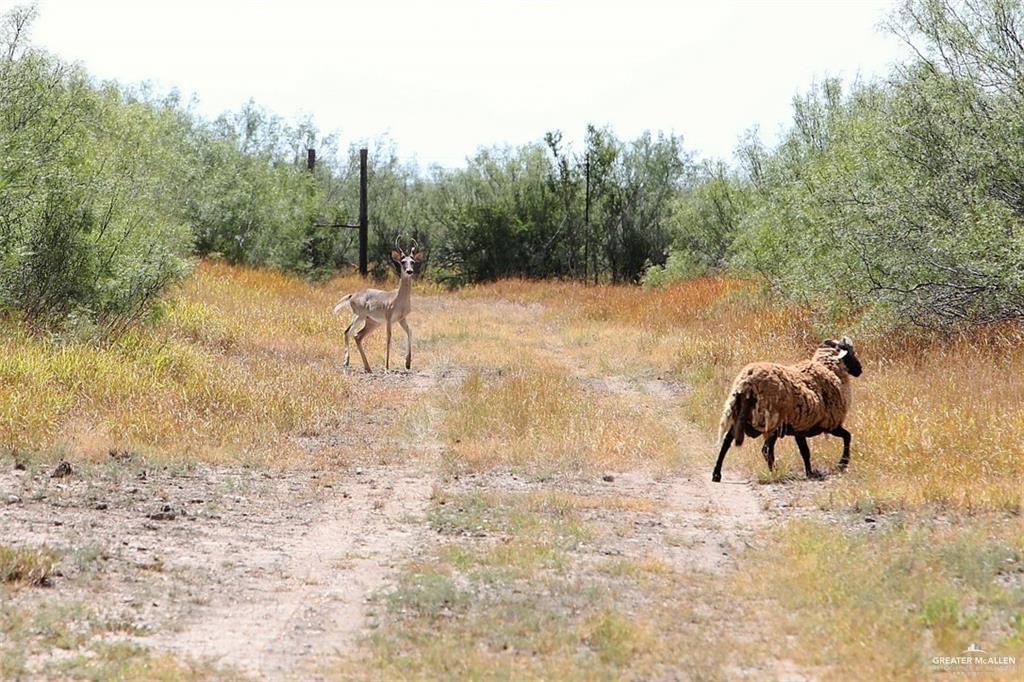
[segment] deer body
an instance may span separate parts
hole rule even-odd
[[[345,343],[344,365],[349,367],[349,338],[355,328],[362,322],[362,328],[353,335],[367,374],[372,372],[362,345],[362,340],[370,333],[383,324],[386,329],[386,350],[385,371],[390,370],[390,354],[392,329],[395,324],[400,325],[407,335],[407,345],[405,363],[406,370],[411,368],[411,360],[412,332],[406,319],[411,310],[411,284],[414,271],[414,264],[421,261],[421,254],[414,245],[408,255],[396,249],[392,254],[392,258],[400,267],[400,283],[397,289],[388,291],[370,288],[343,297],[334,308],[334,312],[338,314],[347,301],[354,315],[344,333]]]

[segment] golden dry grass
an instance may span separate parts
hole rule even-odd
[[[732,676],[741,666],[790,660],[827,678],[850,670],[857,679],[913,679],[928,671],[926,655],[953,653],[977,636],[1002,652],[1021,652],[1020,518],[992,510],[1020,511],[1023,472],[1024,388],[1015,370],[1024,358],[1023,329],[1009,326],[951,340],[900,335],[856,339],[866,374],[854,383],[853,456],[850,472],[821,486],[831,507],[911,510],[904,521],[875,534],[830,523],[787,522],[758,549],[738,558],[738,575],[727,582],[678,571],[651,545],[650,554],[579,564],[580,547],[605,533],[587,519],[595,515],[657,514],[657,503],[627,496],[571,493],[564,490],[449,492],[436,486],[430,519],[435,531],[450,537],[433,556],[410,565],[383,603],[390,617],[356,664],[365,676],[571,677],[667,676],[681,669],[711,678]],[[0,446],[94,460],[111,448],[140,450],[160,458],[290,465],[311,461],[295,440],[366,423],[359,447],[390,448],[399,437],[413,444],[435,439],[444,473],[512,469],[546,482],[547,475],[641,468],[676,472],[684,463],[709,476],[721,401],[736,370],[753,359],[792,361],[805,357],[821,338],[848,331],[825,328],[811,311],[767,303],[748,283],[711,277],[659,290],[551,282],[506,281],[445,295],[418,281],[413,315],[415,376],[382,379],[383,334],[371,336],[368,352],[377,374],[370,379],[341,370],[343,321],[329,313],[340,294],[361,286],[353,277],[315,286],[283,274],[205,262],[168,302],[162,320],[107,345],[34,337],[0,325]],[[156,676],[163,663],[124,651],[110,657],[111,676],[125,669]],[[681,396],[653,397],[634,387],[655,376],[673,377],[687,387]],[[754,477],[764,469],[755,445],[733,453],[726,465]],[[836,461],[839,443],[818,438],[811,443],[819,465]],[[691,419],[706,437],[700,448],[680,448],[680,433]],[[931,523],[934,508],[944,506],[951,520]],[[734,658],[704,655],[726,647]],[[623,609],[624,588],[636,610]],[[779,458],[796,458],[788,445]],[[172,660],[166,676],[181,672]]]
[[[661,422],[646,414],[634,414],[616,400],[607,398],[587,389],[580,380],[562,371],[520,368],[487,380],[478,372],[471,373],[460,386],[449,394],[444,409],[445,432],[450,442],[448,457],[457,466],[478,469],[499,464],[538,472],[553,471],[578,472],[606,468],[626,468],[649,464],[666,467],[677,461],[673,438]]]
[[[1024,326],[1010,325],[952,338],[906,331],[897,334],[856,337],[857,352],[865,367],[864,376],[854,380],[854,404],[847,425],[854,435],[852,464],[848,475],[832,490],[831,503],[861,505],[870,508],[902,508],[934,503],[952,508],[1021,510],[1024,460],[1019,454],[1024,440],[1024,382],[1016,369],[1024,360]],[[563,339],[600,370],[631,373],[670,372],[689,385],[688,415],[702,427],[709,440],[708,451],[695,458],[710,471],[721,404],[733,376],[747,361],[762,360],[793,362],[808,356],[820,339],[848,332],[822,322],[810,310],[768,303],[742,282],[721,278],[704,278],[653,291],[635,287],[523,281],[508,281],[468,289],[460,295],[468,298],[493,297],[525,303],[543,303],[552,316],[568,323]],[[731,453],[725,467],[738,467],[757,477],[763,467],[756,443]],[[839,456],[839,440],[821,437],[810,441],[816,461],[830,466]],[[790,440],[780,447],[780,459],[796,459],[795,449]]]
[[[414,312],[415,366],[458,381],[443,383],[436,406],[456,465],[470,467],[505,465],[527,468],[627,467],[651,461],[662,467],[673,464],[669,437],[641,415],[629,413],[629,401],[610,400],[589,389],[586,378],[606,374],[674,376],[687,384],[686,413],[708,438],[707,451],[687,455],[710,469],[721,402],[734,373],[746,362],[762,359],[790,362],[805,357],[822,337],[848,331],[824,326],[809,310],[767,303],[746,282],[707,277],[663,289],[509,280],[442,295],[425,281],[415,283],[421,307]],[[299,458],[287,436],[326,430],[348,411],[416,402],[410,394],[384,384],[354,384],[340,369],[342,321],[328,312],[340,293],[360,287],[357,278],[341,278],[317,287],[285,274],[205,262],[169,301],[163,321],[106,345],[34,337],[8,325],[0,327],[0,446],[97,459],[111,448],[134,448],[165,457],[216,461],[261,458],[273,450],[277,462]],[[1024,358],[1024,328],[1009,326],[951,340],[910,334],[856,338],[866,374],[854,382],[855,405],[847,424],[855,436],[850,474],[830,489],[830,503],[896,509],[933,503],[963,509],[1020,509],[1024,460],[1019,455],[1024,428],[1024,384],[1015,370]],[[732,452],[726,464],[754,476],[764,475],[755,445]],[[827,466],[838,457],[838,441],[821,437],[811,442],[816,461]],[[379,372],[383,333],[370,338],[368,354]],[[780,461],[796,460],[791,442],[780,446]],[[398,358],[405,337],[398,335],[392,358]]]
[[[300,454],[289,442],[288,435],[316,431],[348,410],[401,400],[386,387],[361,387],[356,401],[350,379],[340,370],[341,324],[329,311],[341,292],[358,286],[355,277],[316,287],[286,274],[202,262],[193,276],[167,301],[161,322],[137,329],[109,344],[31,336],[12,326],[0,326],[0,447],[44,454],[57,449],[71,458],[98,460],[110,449],[131,449],[168,460],[263,461],[287,462]]]
[[[928,518],[908,519],[908,523],[880,529],[845,529],[817,521],[797,520],[774,532],[769,544],[747,556],[745,569],[730,580],[736,596],[752,605],[750,617],[772,627],[773,654],[819,672],[821,680],[868,679],[917,680],[945,671],[932,659],[959,655],[973,642],[995,655],[1024,659],[1024,596],[1020,583],[1020,559],[1024,546],[1019,520],[996,516],[964,524]],[[973,679],[1019,679],[1019,666],[952,669]]]
[[[48,548],[13,547],[5,545],[0,545],[0,583],[16,585],[44,585],[59,562],[59,555],[54,551]]]

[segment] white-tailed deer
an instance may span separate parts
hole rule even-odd
[[[382,324],[386,324],[386,350],[385,371],[390,370],[390,350],[393,325],[398,323],[407,334],[407,348],[405,362],[406,369],[411,369],[412,345],[412,334],[406,318],[411,310],[411,283],[416,264],[422,261],[422,253],[414,239],[408,255],[401,250],[396,237],[395,249],[391,253],[391,258],[400,268],[400,285],[396,290],[386,291],[369,288],[344,296],[334,307],[335,314],[339,313],[346,303],[350,305],[353,316],[344,333],[345,339],[344,365],[349,367],[349,335],[361,321],[365,321],[361,329],[353,335],[367,373],[372,372],[362,345],[362,340]]]

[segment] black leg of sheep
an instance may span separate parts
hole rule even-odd
[[[822,478],[820,473],[812,469],[810,459],[810,452],[806,437],[804,436],[796,436],[796,439],[799,450],[804,463],[806,476],[810,479]]]
[[[774,448],[775,444],[778,437],[775,433],[766,437],[762,449],[762,454],[770,471],[774,471],[774,461],[775,463]]]
[[[850,457],[850,445],[852,437],[849,431],[840,426],[830,432],[829,434],[842,438],[843,442],[843,453],[838,464],[838,469],[841,471],[845,470],[848,465]]]
[[[721,482],[721,468],[726,454],[733,441],[733,435],[731,430],[724,435],[721,447],[713,473],[712,482]]]

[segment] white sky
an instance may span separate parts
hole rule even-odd
[[[309,112],[321,130],[340,132],[342,145],[388,133],[402,156],[427,164],[458,165],[480,145],[538,141],[547,130],[562,129],[570,139],[580,139],[587,123],[610,124],[621,137],[632,137],[647,129],[682,133],[686,147],[703,155],[729,158],[742,131],[757,124],[769,143],[789,120],[791,97],[824,76],[866,77],[884,74],[905,50],[877,26],[892,8],[892,0],[783,2],[511,1],[358,2],[132,1],[41,0],[33,41],[66,59],[82,62],[95,76],[129,82],[146,80],[199,98],[199,112],[212,117],[251,98],[288,119]],[[20,3],[0,0],[0,8]]]

